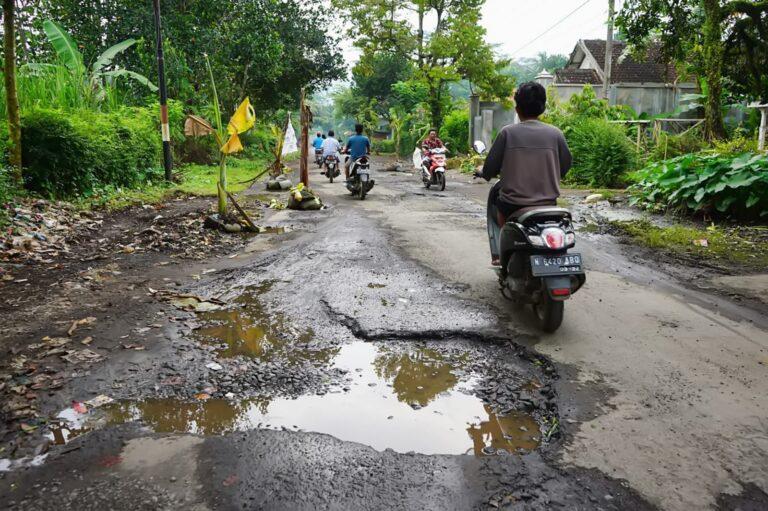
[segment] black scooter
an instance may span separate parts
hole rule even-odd
[[[360,200],[364,200],[367,194],[375,186],[375,180],[371,179],[370,172],[370,160],[366,155],[356,160],[350,165],[350,177],[346,184],[347,188],[354,196],[358,196]],[[347,155],[347,160],[350,158]]]
[[[334,179],[340,175],[339,162],[338,158],[334,155],[330,155],[325,157],[325,163],[324,161],[325,169],[324,174],[329,180],[332,184]]]
[[[512,215],[499,232],[495,219],[489,218],[489,234],[493,243],[493,228],[496,232],[501,266],[497,270],[502,294],[517,306],[531,305],[536,315],[539,327],[546,332],[554,332],[561,326],[564,313],[564,303],[583,286],[586,280],[581,254],[568,251],[575,246],[575,235],[570,211],[557,207],[524,208]],[[485,145],[479,141],[474,144],[475,151],[481,154],[485,152]]]

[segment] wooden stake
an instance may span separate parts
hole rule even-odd
[[[258,227],[253,223],[249,217],[236,201],[233,195],[229,192],[225,190],[226,195],[227,195],[235,208],[243,217],[247,224],[254,232],[258,232]]]
[[[302,88],[300,106],[301,114],[300,118],[301,126],[300,170],[300,178],[305,187],[309,187],[309,181],[308,162],[309,154],[308,145],[309,127],[312,121],[312,114],[310,108],[305,102],[305,89]]]

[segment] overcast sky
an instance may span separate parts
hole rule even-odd
[[[597,38],[605,38],[608,7],[608,0],[487,0],[483,10],[483,24],[488,32],[488,42],[497,46],[497,52],[515,58],[534,56],[539,52],[570,54],[578,39]],[[567,18],[540,38],[539,36],[563,18]],[[624,2],[617,0],[617,9]]]
[[[499,54],[514,58],[535,56],[539,52],[570,54],[577,40],[581,38],[604,38],[606,30],[605,22],[607,18],[608,0],[487,0],[482,10],[483,18],[482,23],[488,32],[487,41],[494,45]],[[351,41],[345,38],[342,42],[347,63],[351,66],[357,59],[358,52],[352,48]],[[624,1],[617,0],[617,10]]]

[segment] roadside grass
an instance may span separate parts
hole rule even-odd
[[[217,185],[219,169],[218,165],[206,165],[190,164],[179,168],[175,173],[176,181],[169,183],[162,181],[155,183],[150,183],[139,189],[108,188],[93,196],[75,201],[76,205],[84,209],[102,208],[109,210],[117,210],[141,204],[156,204],[174,195],[215,196],[217,192]],[[237,193],[245,189],[250,185],[248,181],[264,170],[268,162],[264,159],[242,159],[230,158],[227,163],[228,190],[232,193]]]
[[[734,264],[756,270],[765,270],[768,266],[768,228],[740,226],[736,227],[711,226],[704,228],[677,225],[668,227],[656,226],[645,220],[636,221],[614,221],[609,223],[613,230],[628,237],[636,244],[650,248],[659,249],[676,255],[692,257],[703,262],[708,260],[721,264]]]

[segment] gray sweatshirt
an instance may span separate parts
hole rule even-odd
[[[500,175],[501,185],[500,200],[508,204],[518,206],[539,206],[554,205],[560,194],[560,179],[571,169],[572,157],[563,134],[558,128],[536,120],[529,120],[518,124],[505,126],[495,140],[488,154],[481,175],[487,180]]]

